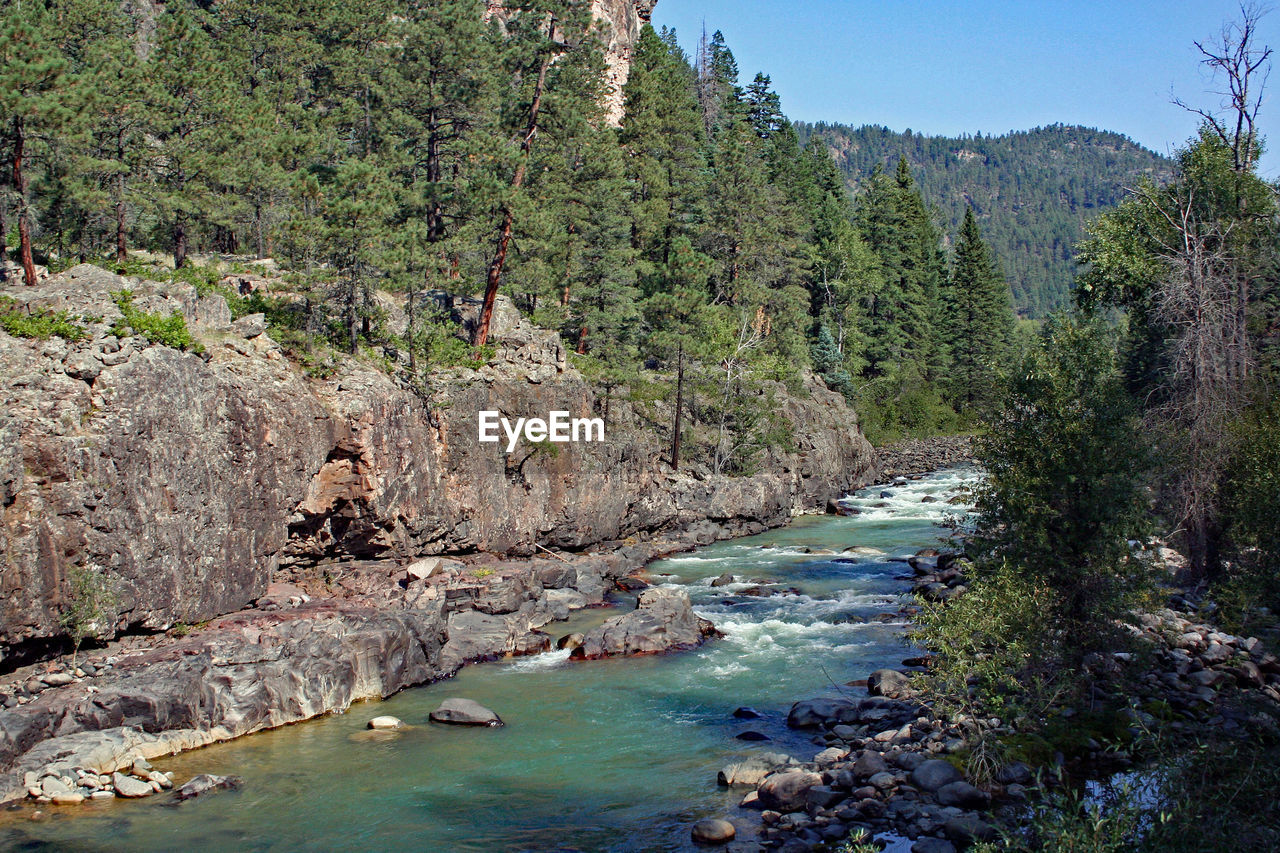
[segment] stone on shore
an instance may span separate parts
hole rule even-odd
[[[708,818],[700,820],[694,824],[691,830],[691,836],[693,841],[704,844],[724,844],[733,840],[736,836],[736,830],[733,824],[725,820]]]
[[[963,780],[963,775],[958,769],[948,762],[940,759],[933,759],[924,762],[911,772],[911,781],[917,787],[930,792],[934,792],[951,783]]]
[[[806,807],[808,790],[822,784],[822,776],[816,773],[800,770],[787,770],[769,775],[758,787],[760,803],[764,808],[782,812],[798,811]]]
[[[892,669],[879,669],[872,673],[867,680],[868,694],[872,696],[880,696],[899,699],[908,697],[911,693],[909,677],[902,673]]]
[[[755,787],[779,767],[797,764],[796,760],[790,756],[780,753],[761,753],[739,762],[729,764],[719,771],[717,779],[719,785],[727,787]]]
[[[500,717],[493,711],[472,700],[463,698],[446,698],[436,710],[431,712],[430,719],[435,722],[454,725],[497,727],[504,725]]]
[[[149,796],[155,793],[150,783],[116,772],[112,776],[112,785],[119,796],[126,798],[139,798]]]

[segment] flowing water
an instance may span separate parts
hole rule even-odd
[[[170,806],[167,796],[142,801],[95,803],[59,810],[41,822],[19,819],[0,827],[0,844],[11,850],[367,851],[678,850],[689,848],[689,823],[704,816],[733,815],[742,793],[717,788],[714,775],[723,764],[756,751],[786,751],[806,761],[820,748],[785,726],[785,714],[796,699],[859,689],[838,686],[906,657],[901,619],[875,620],[898,612],[909,568],[894,560],[938,543],[941,520],[961,509],[946,500],[975,479],[973,468],[958,468],[898,487],[875,486],[845,500],[861,515],[801,517],[784,529],[710,546],[650,565],[653,581],[687,587],[699,612],[727,635],[693,652],[625,660],[569,662],[565,651],[466,668],[455,678],[331,716],[158,761],[181,779],[203,772],[241,776],[244,788]],[[427,714],[449,695],[472,698],[500,713],[507,725],[499,729],[467,729],[429,724]],[[414,728],[388,737],[364,731],[369,718],[393,714]],[[583,630],[618,611],[592,609],[547,630]],[[757,583],[796,591],[761,598],[740,594]],[[761,719],[736,720],[731,713],[741,705],[761,711]],[[731,571],[741,582],[713,589],[711,580]],[[766,734],[770,743],[736,740],[747,729]]]

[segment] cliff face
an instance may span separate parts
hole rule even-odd
[[[631,404],[614,399],[604,443],[523,445],[513,454],[477,440],[477,411],[492,408],[512,418],[542,416],[554,409],[595,417],[604,407],[596,392],[570,365],[557,335],[527,325],[512,309],[498,314],[499,353],[490,365],[436,374],[427,392],[414,391],[372,366],[352,360],[329,380],[306,379],[268,336],[244,321],[234,324],[221,297],[199,299],[190,287],[128,281],[84,265],[33,288],[11,288],[6,294],[23,303],[101,317],[85,342],[23,340],[0,335],[0,642],[7,645],[62,635],[60,623],[79,575],[95,574],[109,587],[113,627],[159,629],[230,613],[259,598],[282,569],[353,559],[403,560],[440,552],[532,554],[538,544],[570,550],[658,533],[682,532],[692,542],[760,531],[865,481],[874,457],[841,397],[812,382],[805,397],[780,398],[796,430],[797,453],[772,453],[755,476],[738,478],[672,472],[662,460],[660,441]],[[118,313],[108,293],[131,286],[139,309],[184,312],[205,343],[203,356],[106,333]]]
[[[605,104],[607,119],[614,126],[620,125],[624,110],[623,88],[628,80],[633,50],[644,25],[649,22],[657,0],[591,0],[591,13],[597,24],[598,33],[604,44],[608,87]],[[487,0],[487,17],[505,20],[506,12],[502,0]]]

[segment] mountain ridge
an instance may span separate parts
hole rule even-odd
[[[1060,123],[998,135],[947,136],[895,131],[881,125],[852,126],[825,122],[794,122],[803,143],[816,136],[829,147],[850,189],[855,191],[879,165],[892,169],[900,155],[906,157],[926,202],[934,207],[941,225],[950,233],[957,231],[967,205],[973,207],[985,237],[992,246],[1009,281],[1020,317],[1040,317],[1066,302],[1074,272],[1073,247],[1084,235],[1085,222],[1124,199],[1125,189],[1144,177],[1159,181],[1172,174],[1172,161],[1117,132]]]

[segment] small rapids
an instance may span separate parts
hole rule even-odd
[[[686,588],[699,614],[715,623],[725,636],[692,652],[624,660],[573,663],[565,650],[465,669],[454,679],[401,693],[384,702],[356,704],[347,713],[267,732],[157,762],[181,778],[204,772],[242,776],[243,789],[168,807],[162,800],[98,804],[58,813],[47,820],[0,825],[0,848],[50,850],[352,851],[379,850],[499,851],[598,850],[649,851],[692,850],[688,826],[702,816],[734,816],[741,794],[716,787],[716,770],[755,751],[784,751],[808,760],[819,748],[784,724],[793,701],[834,691],[882,666],[896,666],[911,653],[902,641],[905,557],[937,544],[947,519],[967,509],[947,502],[975,483],[976,471],[965,466],[901,485],[877,485],[841,499],[857,515],[802,517],[781,529],[657,561],[648,568],[652,582]],[[428,713],[449,695],[475,699],[503,716],[504,728],[473,730],[429,724]],[[371,740],[361,735],[371,716],[393,714],[412,726],[394,738]],[[591,610],[545,629],[560,634],[588,629],[618,611]],[[739,705],[759,710],[759,719],[734,719]],[[750,743],[736,737],[749,730],[771,739]],[[712,587],[712,580],[728,572],[734,582]]]

